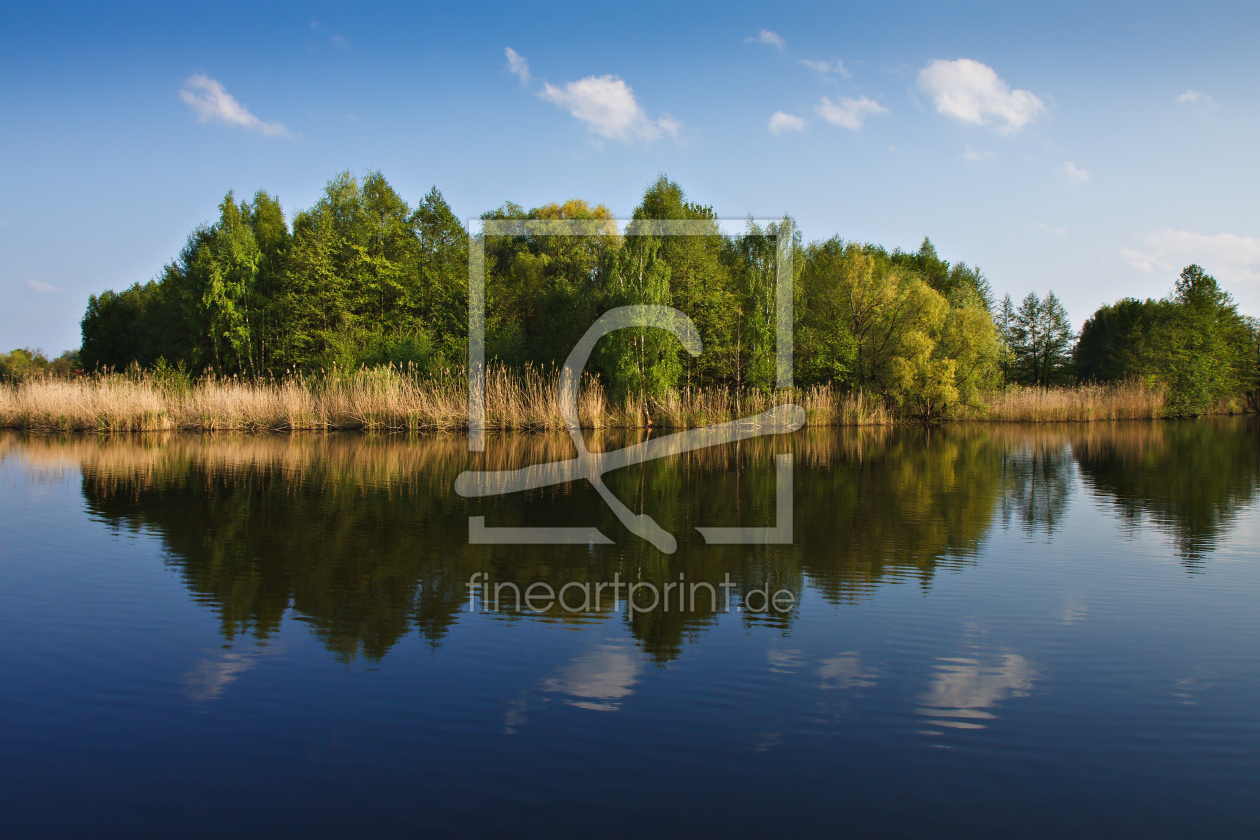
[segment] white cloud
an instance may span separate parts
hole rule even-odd
[[[632,694],[643,667],[633,648],[621,645],[602,645],[578,657],[569,665],[559,669],[556,676],[543,682],[543,690],[566,695],[565,704],[593,711],[617,711],[626,698]]]
[[[1191,263],[1196,263],[1225,283],[1253,285],[1260,284],[1260,238],[1223,233],[1211,235],[1164,227],[1154,230],[1140,237],[1140,248],[1123,248],[1120,255],[1134,267],[1143,272],[1161,271],[1175,274]]]
[[[829,76],[833,74],[846,78],[851,78],[851,73],[845,66],[842,60],[836,59],[832,61],[822,60],[807,60],[800,60],[802,64],[825,76]]]
[[[194,670],[184,675],[185,688],[189,699],[198,704],[205,704],[217,699],[222,695],[225,689],[243,673],[253,668],[256,663],[256,657],[245,654],[223,653],[217,661],[202,659]]]
[[[1176,97],[1176,102],[1190,108],[1193,113],[1200,115],[1208,113],[1217,109],[1219,105],[1213,97],[1193,89],[1189,89]]]
[[[522,85],[528,84],[532,78],[526,59],[509,47],[505,47],[505,53],[508,64],[508,70],[519,77]]]
[[[242,104],[229,94],[219,82],[203,74],[198,74],[189,78],[179,93],[180,99],[192,108],[201,122],[218,122],[259,132],[266,136],[293,137],[292,133],[283,125],[277,122],[263,122],[247,110]]]
[[[820,680],[819,689],[840,689],[845,690],[875,686],[877,678],[881,676],[879,671],[862,665],[860,654],[854,651],[849,651],[831,659],[822,660],[817,673]]]
[[[921,70],[918,77],[919,86],[931,96],[938,112],[966,123],[988,125],[996,121],[1001,132],[1007,134],[1015,133],[1042,114],[1045,109],[1043,102],[1031,92],[1024,90],[1013,90],[988,65],[969,59],[961,59],[953,61],[936,60]]]
[[[992,152],[987,150],[977,150],[968,144],[964,146],[963,158],[969,161],[977,162],[993,158]]]
[[[996,718],[992,709],[1011,697],[1027,697],[1038,675],[1030,662],[1016,654],[1002,654],[987,663],[973,658],[952,657],[940,659],[935,667],[936,674],[927,693],[920,698],[922,706],[918,712],[934,719],[932,725],[963,729],[982,729],[986,724],[979,722]]]
[[[784,132],[799,132],[804,130],[807,124],[806,120],[800,117],[780,111],[777,111],[769,120],[769,129],[773,134],[777,136]]]
[[[676,137],[680,126],[676,120],[665,116],[655,121],[648,118],[630,87],[617,76],[589,76],[566,84],[560,89],[546,82],[539,95],[546,100],[566,109],[575,117],[587,124],[588,129],[604,137],[625,140],[634,139],[653,140],[665,134]]]
[[[804,663],[802,657],[803,651],[799,649],[785,649],[783,650],[770,650],[766,651],[770,671],[777,673],[790,673],[800,668]]]
[[[827,97],[823,97],[816,109],[819,116],[829,122],[853,130],[860,130],[866,117],[875,114],[888,114],[889,110],[875,101],[864,96],[859,98],[843,97],[839,103],[834,103]]]
[[[1041,222],[1030,225],[1029,230],[1031,231],[1048,233],[1056,237],[1061,238],[1066,236],[1068,232],[1065,228],[1052,226]]]
[[[1078,167],[1072,160],[1065,163],[1063,170],[1069,184],[1073,185],[1087,182],[1090,178],[1089,171]]]
[[[26,285],[31,289],[37,292],[46,294],[49,293],[57,293],[57,288],[51,285],[37,281],[33,279],[28,279]]]
[[[778,34],[769,30],[761,29],[757,36],[746,38],[745,42],[753,42],[765,44],[773,46],[781,50],[786,46],[786,41]]]

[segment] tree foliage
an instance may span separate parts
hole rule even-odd
[[[1003,299],[998,312],[997,323],[1002,343],[1000,362],[1005,381],[1033,385],[1056,385],[1065,383],[1070,373],[1071,353],[1075,339],[1067,312],[1052,291],[1043,299],[1031,291],[1016,309],[1008,295]]]
[[[936,417],[974,400],[993,381],[1001,345],[992,324],[989,284],[978,269],[941,260],[927,238],[915,253],[835,240],[804,246],[789,217],[762,228],[750,221],[742,235],[723,234],[713,208],[689,201],[678,184],[662,176],[648,186],[623,235],[608,208],[577,199],[527,210],[509,202],[482,217],[500,224],[478,244],[486,252],[487,356],[510,366],[559,364],[600,313],[618,305],[670,305],[687,315],[697,327],[705,352],[693,357],[668,331],[649,326],[619,331],[601,340],[590,365],[618,397],[636,393],[659,399],[688,386],[771,391],[777,384],[775,302],[781,253],[790,252],[795,313],[795,383],[839,385],[885,398],[908,413]],[[378,172],[358,179],[346,172],[331,180],[317,204],[286,219],[277,199],[262,191],[246,202],[225,195],[215,222],[194,229],[180,255],[153,282],[91,297],[83,322],[83,361],[90,369],[158,366],[256,376],[284,371],[406,362],[426,371],[460,366],[467,354],[467,233],[435,187],[412,210]],[[596,229],[590,236],[543,236],[513,220],[591,221]],[[681,219],[700,225],[697,235],[664,236],[648,222]]]
[[[1099,308],[1083,327],[1073,360],[1078,374],[1083,379],[1109,382],[1134,377],[1151,383],[1162,382],[1167,388],[1167,410],[1175,416],[1194,416],[1206,413],[1222,398],[1241,395],[1255,410],[1260,379],[1260,329],[1254,319],[1242,317],[1229,294],[1220,288],[1216,280],[1195,264],[1183,269],[1171,294],[1164,299],[1140,301],[1130,298]]]
[[[49,376],[68,378],[80,372],[79,351],[67,351],[51,361],[40,349],[20,348],[7,353],[0,353],[0,382],[17,382],[32,377]]]
[[[149,368],[160,360],[196,371],[256,375],[283,370],[393,362],[416,362],[426,366],[460,364],[466,345],[467,233],[435,188],[412,210],[379,173],[370,173],[360,181],[346,172],[331,181],[314,207],[296,213],[290,226],[277,199],[260,190],[251,201],[237,202],[230,192],[219,206],[218,221],[195,229],[178,257],[153,282],[91,297],[83,322],[83,360],[86,367],[122,369],[134,362]]]
[[[623,233],[608,208],[578,199],[528,209],[510,202],[482,216],[496,228],[475,243],[486,253],[486,356],[509,366],[557,366],[601,312],[622,305],[667,305],[682,311],[695,325],[705,350],[694,357],[668,331],[651,326],[617,331],[599,341],[590,368],[619,397],[637,393],[658,400],[682,389],[712,385],[740,393],[777,387],[775,301],[781,253],[791,255],[795,385],[828,385],[881,398],[907,416],[940,417],[978,402],[987,389],[1009,384],[1059,385],[1076,378],[1105,381],[1135,376],[1166,382],[1175,413],[1199,414],[1225,394],[1257,394],[1258,333],[1211,277],[1194,265],[1185,270],[1173,295],[1162,301],[1124,300],[1095,312],[1076,345],[1068,315],[1053,292],[995,304],[989,282],[977,267],[943,261],[928,238],[913,252],[833,239],[803,245],[790,219],[724,234],[713,208],[690,201],[680,186],[662,175],[649,185]],[[461,367],[467,355],[469,234],[435,187],[413,209],[377,171],[358,178],[345,172],[330,181],[316,204],[287,218],[277,198],[261,191],[247,202],[226,194],[214,222],[195,228],[177,257],[153,281],[90,297],[83,321],[82,363],[86,369],[165,368],[248,376],[393,363],[428,372]],[[539,235],[537,223],[589,221],[591,235]],[[668,236],[649,222],[681,219],[700,226],[697,235]]]
[[[936,287],[918,269],[929,254],[936,256],[927,240],[913,262],[870,245],[846,244],[837,238],[806,248],[801,287],[804,308],[797,334],[798,347],[804,345],[798,376],[808,385],[832,380],[854,389],[887,396],[909,414],[936,417],[960,406],[975,403],[980,391],[995,384],[1000,345],[988,307],[987,285],[976,281],[980,272],[969,272],[965,282],[943,283],[953,272],[936,265]]]

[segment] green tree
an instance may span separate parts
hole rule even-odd
[[[678,357],[682,369],[676,383],[684,386],[705,384],[722,385],[738,389],[746,385],[744,374],[748,365],[748,337],[744,319],[749,307],[741,292],[755,279],[746,276],[742,285],[733,276],[732,267],[738,260],[738,247],[720,232],[716,214],[711,207],[688,201],[685,192],[677,183],[661,174],[645,191],[642,199],[634,211],[625,246],[655,249],[661,268],[668,272],[669,303],[692,319],[702,340],[704,352],[696,358],[682,350],[672,337],[669,345]],[[644,235],[636,222],[682,220],[698,225],[704,231],[699,235],[657,237]]]
[[[483,214],[483,219],[500,222],[499,228],[508,233],[489,238],[486,243],[487,353],[509,364],[556,365],[562,363],[572,347],[598,316],[608,269],[606,255],[619,239],[610,209],[601,205],[593,207],[575,198],[561,205],[552,204],[527,211],[511,202],[490,213]],[[567,235],[568,222],[589,221],[598,234],[590,236]],[[536,234],[538,223],[546,228],[553,222],[557,235]],[[532,226],[509,224],[516,219],[533,221]]]
[[[1239,397],[1256,409],[1260,370],[1260,333],[1254,320],[1241,316],[1229,294],[1220,288],[1216,280],[1196,264],[1183,269],[1170,296],[1160,300],[1137,301],[1129,298],[1099,308],[1084,326],[1073,358],[1078,377],[1107,382],[1135,376],[1149,382],[1162,382],[1167,388],[1166,411],[1173,416],[1196,416],[1209,412],[1222,398]]]
[[[208,329],[212,366],[219,371],[245,371],[256,374],[250,318],[251,304],[260,299],[256,285],[262,255],[250,223],[251,207],[246,201],[237,206],[230,191],[220,205],[220,219],[206,242],[201,245],[191,267],[201,287],[201,304]]]
[[[925,311],[922,306],[936,301],[925,293],[931,288],[906,272],[889,264],[880,253],[851,243],[845,250],[845,258],[839,262],[837,275],[833,280],[837,287],[840,305],[839,313],[854,344],[853,378],[850,384],[858,389],[888,393],[893,377],[890,367],[898,352],[907,349],[907,335],[917,330],[925,316],[930,319],[939,312],[938,306]]]
[[[1230,295],[1219,287],[1216,280],[1196,265],[1191,265],[1182,271],[1176,283],[1172,299],[1174,305],[1164,337],[1165,373],[1168,389],[1166,408],[1174,416],[1195,416],[1207,413],[1221,397],[1245,391],[1245,384],[1240,375],[1245,366],[1240,358],[1247,355],[1249,348],[1247,325],[1239,315]]]
[[[82,340],[80,363],[86,371],[109,370],[120,371],[135,363],[147,368],[163,357],[172,361],[188,359],[194,332],[188,328],[175,286],[155,279],[143,285],[135,284],[121,292],[106,291],[98,296],[90,296],[87,309],[81,322]],[[167,266],[167,276],[174,271],[173,266]]]
[[[1014,367],[1016,360],[1015,348],[1019,338],[1017,331],[1016,311],[1009,293],[1004,296],[997,313],[995,323],[1000,343],[1000,350],[999,361],[1001,369],[1003,386],[1010,384],[1014,377]]]
[[[1076,377],[1083,381],[1112,382],[1134,377],[1145,380],[1156,378],[1161,372],[1160,344],[1161,326],[1168,324],[1172,305],[1166,301],[1126,299],[1102,306],[1084,324],[1073,355],[1073,367]]]
[[[972,292],[988,312],[993,308],[992,292],[988,281],[978,267],[970,267],[961,262],[952,265],[939,257],[929,238],[925,236],[918,251],[911,253],[895,250],[888,258],[893,265],[913,271],[932,288],[948,298],[961,291]]]
[[[856,376],[857,346],[847,315],[847,296],[838,279],[850,254],[842,238],[834,237],[821,243],[810,243],[802,253],[799,300],[794,310],[796,317],[794,358],[796,383],[802,385],[853,382]]]
[[[1043,385],[1059,384],[1066,378],[1074,336],[1067,313],[1052,291],[1043,300],[1030,291],[1014,314],[1013,325],[1008,328],[1010,347],[1014,356],[1014,369],[1019,380],[1026,384]]]
[[[48,373],[51,368],[51,364],[43,351],[36,349],[25,348],[13,350],[8,354],[0,353],[0,382],[9,381],[18,381],[33,376]]]
[[[1004,344],[984,299],[972,288],[960,286],[953,292],[935,353],[940,358],[953,360],[953,383],[958,403],[975,408],[981,406],[981,395],[999,382],[999,371],[1006,358]]]
[[[253,354],[260,370],[273,370],[276,366],[276,347],[282,342],[285,329],[286,314],[278,307],[278,297],[291,243],[291,234],[279,200],[260,189],[253,199],[249,221],[259,252],[258,270],[253,287],[252,307],[253,311]]]
[[[467,355],[467,323],[468,234],[435,185],[417,205],[409,220],[412,233],[416,240],[413,295],[410,302],[415,323],[430,325],[436,349],[434,363],[449,366],[459,366]]]
[[[609,381],[615,399],[623,399],[633,394],[643,394],[651,398],[660,398],[677,389],[682,372],[678,341],[673,334],[655,326],[620,329],[601,340],[597,360]],[[629,305],[671,305],[670,272],[661,255],[661,237],[632,234],[623,247],[611,253],[606,285],[609,307]]]

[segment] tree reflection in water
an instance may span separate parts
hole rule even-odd
[[[18,454],[35,470],[82,470],[82,491],[91,512],[116,527],[155,533],[193,597],[218,613],[224,639],[271,637],[291,610],[340,660],[379,659],[412,631],[436,646],[468,607],[467,582],[476,571],[520,586],[620,580],[720,584],[729,573],[737,599],[753,588],[788,589],[799,599],[807,586],[835,604],[858,602],[886,583],[914,581],[927,590],[937,571],[975,564],[985,537],[995,525],[1014,525],[1052,540],[1077,489],[1112,505],[1131,524],[1151,523],[1168,535],[1188,570],[1200,568],[1256,492],[1260,465],[1260,441],[1255,420],[1226,420],[1024,427],[969,425],[935,428],[806,429],[790,436],[755,439],[627,468],[607,476],[609,487],[633,509],[647,511],[680,540],[678,553],[666,556],[624,531],[592,490],[580,482],[486,499],[461,499],[450,488],[461,469],[502,469],[572,457],[572,443],[558,435],[513,435],[490,440],[486,453],[469,454],[463,437],[282,436],[157,436],[108,438],[3,438],[0,458]],[[790,627],[797,611],[721,615],[704,595],[686,609],[614,612],[611,599],[584,613],[501,611],[495,618],[572,624],[622,620],[645,652],[660,663],[675,658],[719,619]],[[795,543],[787,546],[707,546],[695,526],[769,526],[775,521],[773,454],[794,453]],[[488,525],[594,525],[616,540],[616,546],[468,546],[467,516],[485,516]],[[578,702],[617,703],[616,690],[571,691],[585,672],[579,663],[554,677],[554,691]],[[190,690],[206,694],[249,663],[228,659],[190,677]],[[591,448],[614,448],[640,438],[630,435],[592,435]],[[942,672],[944,688],[964,685],[962,666]],[[1009,662],[983,665],[996,673],[1026,673]],[[634,676],[603,682],[629,692]],[[1005,679],[1004,690],[1017,691],[1026,677]]]

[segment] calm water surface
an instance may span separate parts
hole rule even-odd
[[[513,468],[572,456],[561,436],[491,438],[486,454],[470,455],[461,437],[0,437],[0,836],[526,836],[742,836],[779,834],[896,837],[1260,837],[1260,427],[1243,420],[1022,428],[811,430],[683,455],[610,474],[611,491],[679,537],[678,553],[666,556],[626,531],[586,483],[469,500],[451,491],[460,470]],[[498,610],[470,609],[468,581],[472,575],[518,587],[621,581],[732,584],[728,599],[631,612],[624,601],[532,613],[505,596]],[[775,525],[775,453],[794,454],[794,544],[783,546],[706,546],[695,527]],[[486,526],[598,526],[616,545],[469,546],[469,516],[484,516]],[[790,592],[779,610],[748,611],[746,597],[757,590]]]

